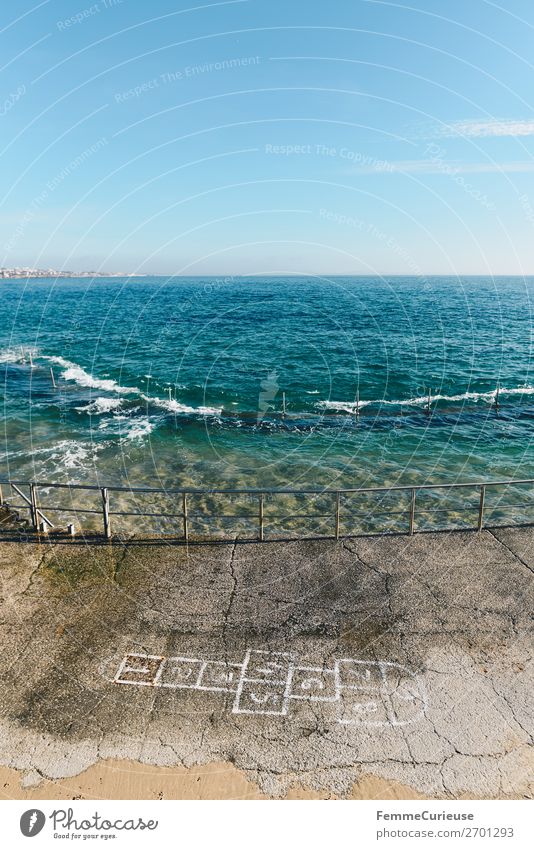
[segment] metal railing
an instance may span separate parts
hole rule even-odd
[[[363,517],[367,523],[378,517],[387,516],[382,525],[366,533],[381,533],[392,532],[388,520],[393,516],[401,516],[401,524],[393,528],[393,532],[415,534],[416,530],[443,529],[416,526],[416,518],[429,514],[444,514],[474,512],[477,519],[466,527],[482,531],[488,511],[528,508],[528,514],[522,514],[522,525],[534,519],[534,499],[525,503],[502,503],[502,499],[491,505],[487,503],[486,493],[508,487],[533,487],[534,479],[521,479],[465,483],[431,484],[343,489],[187,489],[83,485],[11,480],[0,480],[0,504],[10,510],[28,510],[31,526],[36,533],[45,534],[58,530],[47,514],[99,516],[104,539],[113,540],[112,527],[118,517],[142,517],[146,519],[172,520],[171,525],[181,530],[172,534],[187,542],[191,537],[192,524],[218,519],[246,520],[253,528],[252,539],[265,541],[267,523],[274,529],[276,522],[291,520],[320,520],[327,525],[315,536],[337,538],[356,535],[355,529],[342,531],[342,525],[346,527],[350,519]],[[266,502],[273,502],[284,496],[313,500],[331,500],[331,509],[320,513],[299,512],[295,514],[266,513]],[[196,498],[210,498],[215,496],[236,500],[245,497],[248,502],[256,505],[254,510],[244,513],[217,513],[207,507],[203,513],[191,513],[190,502]],[[146,510],[112,510],[112,493],[116,503],[119,497],[147,496],[153,506],[159,496],[169,498],[181,507],[170,511]],[[429,508],[421,504],[421,494],[447,494],[452,490],[456,495],[459,490],[473,492],[477,497],[475,503],[464,506]],[[96,495],[97,501],[94,507],[42,503],[40,495],[52,491],[68,491],[72,498],[75,493],[83,491]],[[397,501],[408,495],[408,502],[398,510],[381,510],[384,498],[392,494]],[[350,500],[364,498],[366,512],[350,513]],[[3,495],[5,488],[23,501],[14,503]],[[66,525],[67,534],[74,536],[77,528],[73,521]],[[162,535],[158,529],[150,533]],[[382,500],[372,503],[377,496]],[[80,524],[80,531],[87,531]]]

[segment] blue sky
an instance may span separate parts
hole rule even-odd
[[[410,4],[356,0],[328,3],[269,0],[239,0],[219,3],[117,0],[25,0],[1,6],[2,90],[0,109],[0,224],[0,265],[186,274],[534,274],[534,7],[531,0],[470,0],[411,0]]]

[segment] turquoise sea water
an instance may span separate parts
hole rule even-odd
[[[534,376],[532,372],[532,305],[534,278],[248,278],[167,278],[0,281],[0,365],[2,372],[2,453],[0,475],[23,479],[176,487],[347,487],[534,477]],[[429,387],[433,397],[430,416],[425,409]],[[499,407],[494,409],[495,389],[500,384]],[[354,415],[357,393],[360,400],[360,417]],[[57,387],[52,386],[49,368],[53,369]],[[284,392],[287,416],[282,415]]]

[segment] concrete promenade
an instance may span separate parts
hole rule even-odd
[[[534,793],[534,664],[533,660],[534,528],[256,544],[172,545],[163,542],[100,544],[72,541],[17,542],[8,532],[0,540],[1,609],[0,614],[0,765],[19,770],[28,794],[42,782],[76,776],[102,759],[128,760],[152,766],[189,768],[216,763],[232,765],[262,794],[281,796],[295,783],[328,797],[348,794],[363,776],[395,782],[410,792],[430,797],[527,797]],[[115,795],[121,795],[119,771]]]

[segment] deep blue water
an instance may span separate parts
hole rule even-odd
[[[1,475],[44,480],[186,486],[319,486],[345,487],[534,476],[534,376],[532,372],[532,306],[534,279],[506,278],[349,278],[311,279],[293,278],[168,278],[0,281],[1,324],[0,329],[1,396],[3,413]],[[433,393],[430,415],[425,409],[428,388]],[[499,409],[494,408],[494,392],[500,384]],[[359,393],[361,416],[353,415]],[[52,386],[49,368],[53,368],[57,389]],[[285,392],[286,416],[281,416]]]

